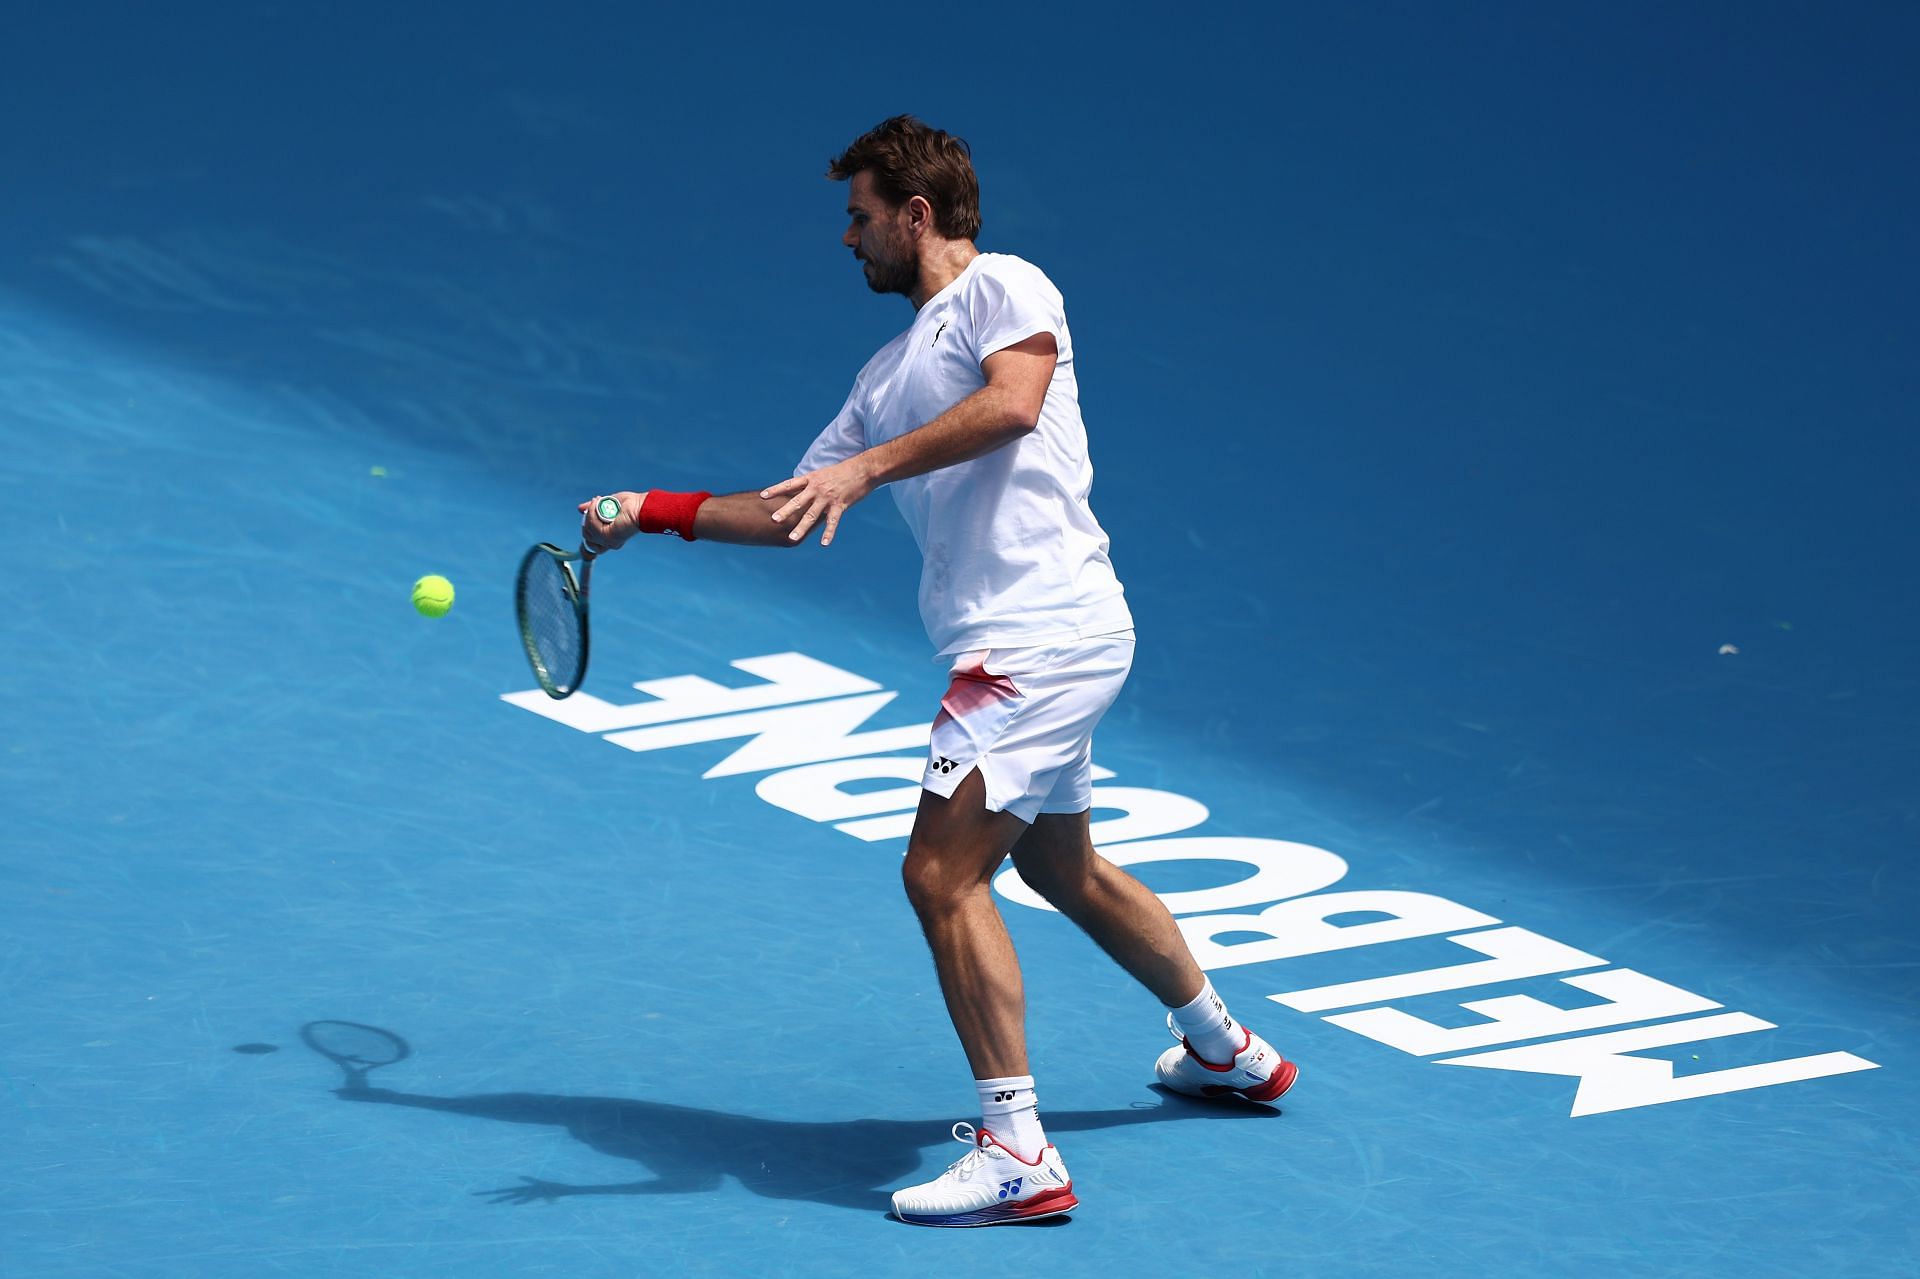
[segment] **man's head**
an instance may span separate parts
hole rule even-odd
[[[849,181],[849,226],[842,239],[863,263],[868,283],[875,292],[912,294],[920,281],[920,253],[936,241],[972,242],[980,228],[978,185],[965,141],[927,126],[908,114],[888,119],[859,138],[830,162],[827,177]]]

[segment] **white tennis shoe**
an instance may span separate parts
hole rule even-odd
[[[1159,1083],[1172,1090],[1189,1096],[1212,1098],[1236,1094],[1253,1102],[1274,1102],[1292,1086],[1298,1077],[1298,1066],[1286,1060],[1264,1040],[1241,1025],[1247,1041],[1228,1064],[1218,1065],[1201,1060],[1181,1033],[1171,1015],[1167,1027],[1182,1043],[1164,1052],[1154,1067]]]
[[[892,1197],[894,1215],[905,1223],[944,1227],[972,1227],[1031,1220],[1063,1214],[1079,1205],[1066,1169],[1055,1147],[1049,1143],[1035,1161],[1024,1160],[1000,1144],[991,1132],[963,1122],[953,1125],[953,1138],[970,1146],[969,1151],[932,1182],[896,1191]]]

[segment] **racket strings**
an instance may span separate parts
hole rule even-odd
[[[524,638],[538,673],[554,692],[571,691],[578,678],[584,647],[581,621],[571,593],[565,566],[552,555],[538,554],[529,561],[520,597]]]

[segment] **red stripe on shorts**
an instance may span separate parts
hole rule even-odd
[[[941,700],[942,708],[955,718],[960,718],[998,702],[1019,700],[1023,696],[1008,676],[988,673],[980,661],[970,667],[954,669],[952,684]]]

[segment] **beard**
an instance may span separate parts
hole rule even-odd
[[[865,277],[870,289],[879,294],[897,293],[910,296],[919,282],[919,262],[909,250],[896,257],[883,248],[881,252],[863,259]]]

